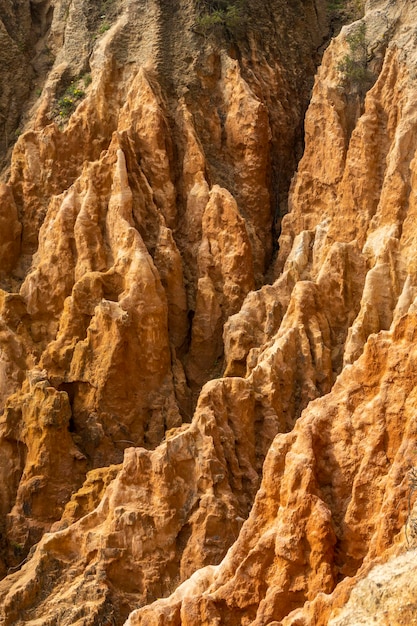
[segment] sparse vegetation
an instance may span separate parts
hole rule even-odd
[[[98,30],[99,35],[100,34],[103,34],[109,30],[110,29],[110,25],[109,22],[105,21],[103,21],[100,26]]]
[[[63,121],[70,116],[74,111],[79,103],[85,95],[84,91],[81,87],[81,81],[86,86],[85,78],[86,74],[84,76],[75,81],[71,81],[71,83],[66,89],[62,96],[58,100],[55,112]]]
[[[367,66],[366,26],[365,22],[361,22],[354,32],[347,36],[346,40],[349,46],[349,51],[338,64],[337,68],[341,76],[341,83],[344,88],[348,87],[352,90],[357,92],[363,95],[367,90],[372,81],[372,78]]]
[[[82,81],[85,87],[88,87],[91,83],[92,81],[92,77],[90,73],[85,73],[81,78]]]
[[[247,20],[247,16],[245,12],[246,0],[199,0],[198,7],[200,14],[196,24],[197,30],[206,35],[217,32],[228,32],[229,34],[236,33],[244,26]]]
[[[10,545],[14,553],[17,557],[21,556],[24,550],[24,545],[20,543],[13,541],[12,542],[11,540]]]
[[[117,12],[117,4],[116,0],[103,0],[99,5],[98,10],[97,17],[99,17],[100,22],[97,26],[96,22],[95,32],[93,34],[93,42],[101,35],[102,35],[110,29],[113,21]]]
[[[361,18],[364,14],[364,10],[365,0],[328,0],[327,4],[327,8],[330,18],[338,20],[342,23],[348,23]]]

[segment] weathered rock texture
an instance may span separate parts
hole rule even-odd
[[[1,543],[0,624],[190,626],[343,625],[363,623],[379,602],[378,624],[414,623],[417,613],[409,602],[402,623],[398,596],[401,585],[388,573],[410,569],[404,526],[408,517],[409,470],[416,462],[416,345],[415,182],[417,58],[414,33],[417,9],[410,0],[368,2],[365,18],[345,27],[324,53],[305,120],[305,151],[286,196],[302,147],[302,121],[319,52],[327,37],[325,2],[248,1],[243,27],[202,35],[196,2],[130,1],[96,3],[47,0],[33,5],[25,28],[32,33],[25,54],[34,77],[19,78],[32,99],[17,112],[23,132],[13,148],[0,191],[0,505]],[[4,28],[19,16],[4,2],[0,14]],[[372,589],[379,576],[388,590],[376,597]],[[10,107],[6,122],[12,130],[18,118]],[[1,80],[11,77],[5,62]]]

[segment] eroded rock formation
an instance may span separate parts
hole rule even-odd
[[[365,16],[345,27],[325,51],[305,118],[305,151],[290,185],[302,148],[303,117],[320,49],[328,38],[329,15],[323,2],[247,1],[238,28],[217,25],[212,33],[202,32],[201,3],[127,0],[101,3],[46,0],[31,7],[27,56],[34,79],[24,85],[31,99],[19,110],[21,133],[11,152],[8,139],[3,150],[6,163],[0,195],[0,402],[1,546],[0,619],[2,624],[123,624],[137,626],[354,624],[371,610],[366,599],[359,618],[349,608],[373,581],[373,565],[396,556],[407,568],[405,525],[408,514],[408,470],[415,464],[416,353],[414,186],[416,145],[414,7],[409,0],[367,2]],[[4,28],[15,15],[5,1],[0,13]],[[386,609],[396,625],[395,583]],[[14,129],[17,116],[8,110],[7,124]]]

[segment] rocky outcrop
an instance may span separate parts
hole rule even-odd
[[[360,581],[354,589],[347,604],[338,617],[331,620],[328,626],[341,626],[354,623],[359,626],[369,624],[372,620],[379,624],[391,624],[395,626],[406,623],[411,624],[415,623],[414,587],[415,549],[393,559],[386,564],[375,567],[366,578]]]
[[[264,390],[268,378],[259,373],[255,384],[242,378],[220,379],[198,399],[203,384],[222,373],[224,353],[222,330],[227,319],[239,311],[247,294],[262,283],[273,253],[273,223],[286,208],[286,193],[296,162],[303,118],[320,45],[327,29],[324,5],[313,2],[291,8],[279,0],[274,6],[248,5],[240,17],[246,28],[216,28],[212,34],[201,33],[198,3],[131,2],[91,3],[48,0],[40,3],[22,3],[22,27],[27,35],[25,80],[17,74],[18,99],[6,122],[13,131],[19,117],[19,131],[1,191],[0,226],[1,333],[0,442],[4,488],[1,492],[2,574],[13,573],[28,557],[30,549],[53,527],[58,534],[87,518],[127,472],[118,468],[127,449],[146,450],[151,468],[164,435],[191,421],[195,406],[207,406],[220,442],[213,450],[203,411],[190,428],[175,436],[182,464],[182,445],[191,446],[196,478],[188,486],[185,510],[171,529],[155,509],[156,530],[171,537],[172,546],[167,584],[161,587],[152,565],[145,585],[107,595],[103,606],[127,617],[128,609],[171,591],[196,568],[221,559],[237,535],[258,488],[263,459],[276,432],[294,421],[300,406],[289,407],[288,419],[276,412],[274,392]],[[19,609],[13,591],[5,603],[4,620],[17,620],[21,611],[28,610],[43,582],[39,580]],[[3,2],[2,25],[20,17]],[[132,563],[111,578],[125,577],[139,558],[135,552]],[[185,443],[190,436],[208,448],[199,459],[197,443]],[[302,373],[298,372],[287,381],[287,397]],[[185,479],[172,467],[180,494]],[[83,551],[78,564],[81,588],[84,580]],[[286,26],[294,19],[301,20],[293,35]],[[281,361],[272,358],[266,369],[276,371]],[[201,465],[209,467],[207,480],[200,477]],[[317,392],[313,390],[303,400],[304,404]],[[165,454],[172,455],[168,438]],[[172,487],[165,483],[168,501]],[[58,577],[65,580],[63,563]],[[57,581],[57,607],[61,591]]]
[[[199,567],[220,560],[228,547],[236,538],[258,486],[259,436],[255,431],[254,398],[245,389],[245,382],[238,379],[226,379],[222,382],[208,384],[200,399],[197,412],[200,417],[190,425],[169,431],[164,442],[153,452],[140,448],[131,448],[126,451],[123,465],[101,499],[97,508],[72,524],[80,513],[73,503],[83,497],[79,493],[68,506],[58,530],[44,538],[30,563],[33,590],[26,601],[15,603],[15,587],[10,588],[4,600],[5,623],[17,623],[22,611],[35,609],[46,619],[74,623],[80,618],[91,619],[89,592],[86,588],[86,556],[88,563],[88,588],[98,585],[95,597],[97,616],[103,619],[115,614],[118,620],[127,616],[132,603],[144,604],[167,593]],[[44,604],[39,594],[44,583],[43,570],[53,588]],[[56,563],[54,580],[43,562],[46,554]],[[108,593],[108,583],[115,586],[115,593]],[[73,563],[67,571],[68,559]],[[15,575],[18,587],[20,575]],[[141,573],[138,578],[138,562]]]
[[[248,2],[236,31],[227,23],[203,34],[195,2],[113,2],[92,9],[86,1],[45,3],[37,13],[42,25],[33,58],[47,41],[57,58],[15,147],[0,195],[1,314],[0,405],[2,572],[0,614],[3,624],[96,624],[286,626],[364,623],[379,601],[396,624],[399,587],[389,572],[411,572],[404,528],[409,512],[409,470],[415,463],[415,272],[414,253],[415,51],[413,29],[417,10],[408,0],[367,2],[366,16],[345,27],[324,53],[305,120],[305,150],[289,189],[301,145],[301,126],[316,54],[327,34],[324,7],[320,2]],[[387,592],[374,591],[380,578]]]
[[[132,614],[127,624],[162,624],[221,623],[241,624],[246,621],[257,625],[277,622],[284,624],[327,624],[333,608],[343,602],[355,579],[368,571],[374,558],[383,555],[396,543],[397,551],[406,547],[403,527],[407,516],[408,478],[405,459],[413,460],[414,452],[414,378],[415,354],[407,340],[414,336],[415,316],[411,314],[397,325],[391,335],[386,332],[370,339],[361,358],[342,372],[329,395],[311,402],[290,433],[276,436],[264,464],[262,482],[249,517],[244,525],[236,542],[220,565],[200,571],[197,589],[193,579],[185,584],[168,600],[161,600]]]
[[[249,518],[232,549],[218,567],[201,570],[170,597],[133,613],[127,624],[249,623],[254,624],[326,624],[347,599],[352,583],[370,570],[374,558],[407,548],[403,528],[407,516],[408,470],[415,461],[413,425],[415,376],[413,350],[415,326],[409,241],[413,200],[413,150],[415,131],[412,101],[411,58],[409,32],[404,25],[414,12],[407,2],[403,6],[378,5],[366,15],[366,45],[374,54],[369,69],[377,80],[362,104],[360,86],[350,77],[342,76],[338,58],[342,60],[361,24],[353,24],[329,47],[320,70],[306,120],[306,149],[292,186],[291,211],[283,221],[276,283],[247,298],[240,313],[229,320],[225,328],[227,371],[248,377],[253,376],[291,316],[293,334],[305,333],[309,359],[303,353],[303,372],[314,368],[316,389],[318,380],[326,381],[326,365],[332,393],[309,404],[289,435],[277,435],[265,461],[262,483]],[[340,623],[357,624],[358,614],[346,608]],[[364,587],[359,585],[352,595],[352,607]],[[306,292],[317,296],[307,308]],[[389,36],[394,39],[385,51]],[[391,599],[382,605],[387,610]]]

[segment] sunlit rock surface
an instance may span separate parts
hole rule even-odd
[[[399,589],[412,567],[404,525],[410,526],[409,471],[416,462],[416,272],[415,255],[416,47],[414,33],[417,9],[410,0],[367,2],[365,17],[345,26],[326,50],[311,94],[312,79],[333,25],[324,2],[248,1],[244,21],[237,30],[202,33],[196,2],[117,1],[104,3],[48,1],[16,8],[0,3],[2,38],[8,38],[0,74],[9,87],[0,97],[0,110],[7,132],[1,147],[4,163],[0,193],[0,574],[0,620],[2,624],[168,626],[364,625],[371,614],[382,624],[415,623],[411,586],[401,600]]]

